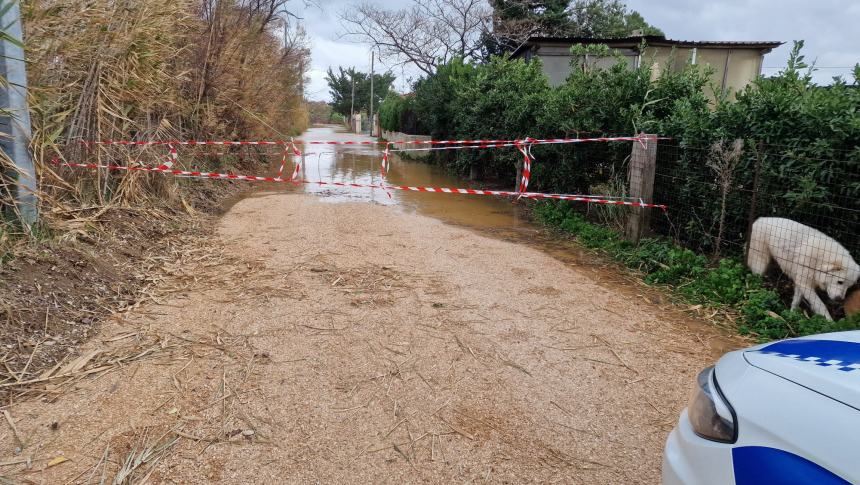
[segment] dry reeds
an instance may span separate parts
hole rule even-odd
[[[24,4],[26,50],[29,61],[33,128],[32,150],[38,167],[42,212],[49,215],[42,224],[53,225],[52,208],[62,204],[136,207],[158,205],[178,206],[177,181],[160,176],[136,173],[75,172],[57,168],[49,163],[53,158],[114,164],[159,163],[167,157],[165,147],[92,147],[81,142],[106,139],[249,138],[300,133],[308,123],[301,91],[308,54],[302,27],[285,26],[285,0],[248,1],[238,0],[38,0]],[[9,180],[0,181],[0,206],[10,207]],[[184,157],[182,163],[205,165],[207,159]],[[10,166],[3,160],[0,171],[8,174]]]

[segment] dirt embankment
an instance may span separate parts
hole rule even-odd
[[[709,342],[724,336],[705,327],[691,327],[658,306],[598,284],[587,273],[526,246],[488,238],[424,217],[370,204],[330,204],[310,196],[279,194],[240,201],[219,223],[217,237],[168,267],[175,275],[162,281],[160,297],[103,324],[98,335],[80,350],[82,356],[38,389],[41,396],[9,407],[10,426],[0,430],[0,456],[15,462],[0,473],[35,482],[84,482],[90,479],[138,478],[186,483],[335,482],[474,482],[653,483],[658,481],[663,442],[687,399],[696,373],[715,358]]]
[[[13,384],[36,379],[78,353],[78,347],[99,333],[99,325],[103,319],[119,312],[126,312],[153,298],[159,292],[158,285],[169,275],[163,270],[182,256],[187,248],[199,246],[198,241],[211,235],[214,218],[223,212],[218,202],[236,193],[239,185],[202,183],[185,192],[186,210],[154,205],[144,208],[91,206],[46,214],[62,229],[38,235],[44,239],[19,244],[0,261],[0,403],[5,404],[19,396],[26,387]]]

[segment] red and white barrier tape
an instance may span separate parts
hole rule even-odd
[[[532,159],[529,152],[530,147],[528,143],[530,139],[528,137],[525,143],[521,144],[517,144],[517,148],[522,154],[524,158],[523,163],[522,176],[519,185],[519,193],[525,193],[526,191],[530,180],[531,164]]]
[[[277,178],[281,178],[285,169],[287,161],[290,155],[290,153],[289,149],[285,147],[283,151],[282,159],[281,164],[277,173]]]
[[[514,143],[507,143],[503,144],[483,145],[474,145],[452,146],[439,147],[417,148],[395,148],[390,151],[392,152],[415,152],[436,151],[455,150],[478,149],[513,147],[518,146]]]
[[[387,144],[383,153],[383,157],[381,162],[380,171],[380,181],[381,185],[385,186],[385,179],[387,175],[389,163],[389,156],[390,144]],[[386,189],[386,193],[389,199],[393,198],[392,197],[391,193]]]
[[[170,157],[165,163],[160,166],[160,168],[171,169],[175,163],[178,159],[178,151],[173,145],[169,145],[169,149]]]
[[[297,180],[302,166],[302,158],[303,156],[301,151],[296,147],[295,143],[291,143],[292,150],[294,156],[297,157],[296,161],[296,165],[293,173],[291,177],[291,181]]]
[[[489,148],[493,147],[528,143],[533,145],[552,144],[564,144],[598,142],[610,142],[633,141],[643,143],[656,139],[666,139],[644,136],[629,136],[627,137],[566,138],[515,140],[409,140],[387,141],[331,141],[309,140],[296,140],[294,144],[317,145],[458,145],[474,145]],[[266,145],[283,146],[294,142],[278,141],[227,141],[169,140],[150,140],[140,141],[118,140],[102,140],[100,141],[83,141],[87,145],[115,145],[138,146],[161,145],[232,145],[245,146]]]
[[[76,168],[118,170],[162,173],[168,175],[214,179],[236,180],[260,182],[286,183],[355,188],[364,188],[420,192],[511,197],[523,197],[533,199],[549,199],[564,200],[598,204],[650,208],[657,208],[665,211],[669,208],[665,205],[629,201],[598,196],[587,196],[571,194],[552,194],[528,192],[518,192],[460,188],[426,187],[379,184],[368,184],[299,180],[288,180],[277,177],[267,177],[208,172],[179,170],[160,167],[105,165],[82,163],[61,162],[55,159],[53,163],[60,166]]]

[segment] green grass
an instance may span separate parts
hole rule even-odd
[[[742,334],[754,336],[761,341],[765,341],[828,332],[860,329],[860,314],[831,323],[819,315],[809,317],[787,308],[774,290],[766,287],[761,278],[751,273],[742,262],[734,258],[725,258],[711,265],[705,256],[678,246],[663,238],[645,238],[637,245],[628,244],[615,230],[589,222],[567,202],[544,201],[535,205],[534,214],[540,223],[575,237],[585,247],[602,252],[633,269],[640,271],[648,284],[664,286],[686,301],[712,308],[731,308],[739,313],[738,331]]]

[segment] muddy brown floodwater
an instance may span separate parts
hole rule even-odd
[[[212,239],[193,249],[163,285],[163,297],[104,324],[100,333],[67,368],[74,380],[46,386],[7,409],[16,429],[4,429],[0,441],[5,467],[0,473],[35,483],[71,483],[132,480],[168,483],[491,483],[658,483],[663,443],[688,397],[695,375],[723,350],[742,343],[686,315],[609,264],[531,226],[508,200],[432,194],[333,189],[307,185],[262,187],[233,202]],[[312,145],[305,165],[306,179],[375,182],[380,154],[354,148]],[[389,181],[414,185],[462,186],[461,182],[421,163],[394,160]],[[305,135],[317,139],[362,139],[317,127]]]
[[[448,223],[481,230],[502,230],[514,233],[522,231],[528,233],[535,232],[521,212],[521,207],[506,199],[492,197],[410,192],[393,190],[388,193],[378,189],[364,189],[360,190],[307,184],[298,187],[261,185],[226,202],[228,208],[240,200],[250,197],[262,197],[276,193],[291,192],[302,192],[320,196],[323,201],[332,203],[367,202],[395,207],[404,212],[431,216]],[[379,169],[383,153],[380,146],[307,145],[302,147],[306,153],[303,162],[302,178],[312,181],[327,181],[372,184],[380,182]],[[439,167],[417,161],[401,159],[395,151],[391,156],[391,165],[385,182],[394,185],[475,188],[481,188],[447,173]],[[307,141],[368,141],[369,137],[346,133],[335,126],[312,127],[300,138]],[[276,169],[278,154],[272,154],[272,174]]]

